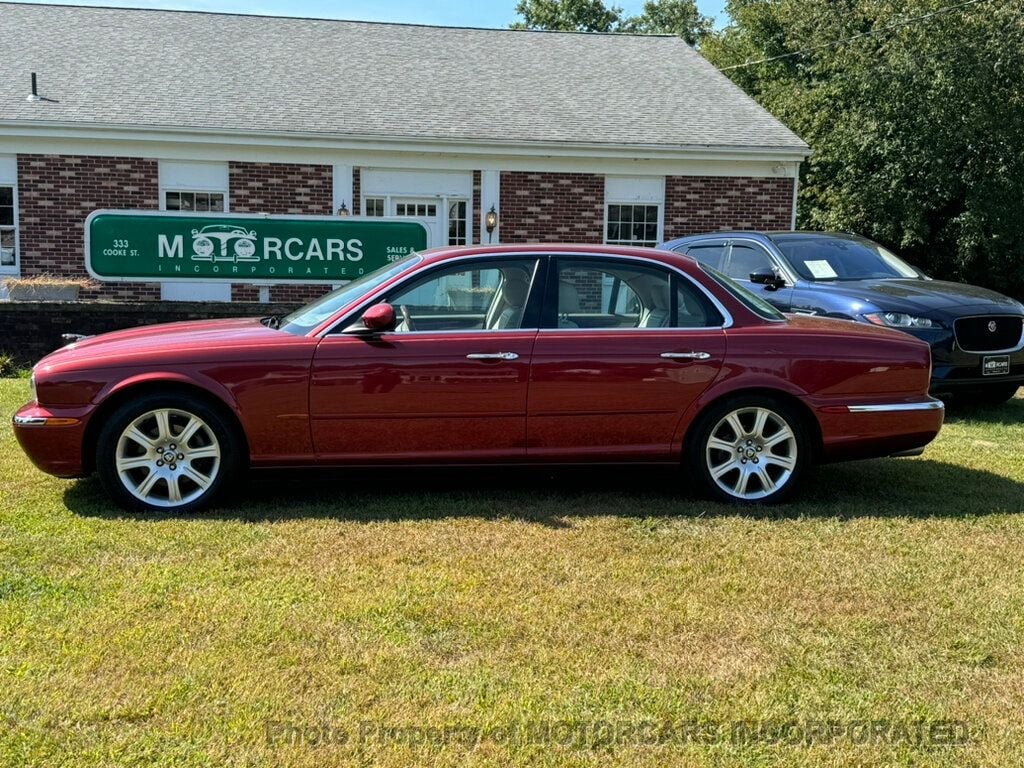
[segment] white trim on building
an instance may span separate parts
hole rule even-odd
[[[13,216],[12,224],[14,240],[14,247],[13,251],[14,265],[0,263],[0,276],[20,276],[20,240],[17,162],[16,155],[0,155],[0,186],[12,188]],[[6,226],[2,228],[7,230]]]
[[[230,210],[229,167],[227,162],[160,160],[158,164],[159,210],[167,210],[167,194],[210,193],[222,195],[224,213]],[[161,299],[168,301],[206,301],[231,302],[232,287],[230,283],[184,282],[162,282],[161,287]]]
[[[603,242],[607,243],[649,245],[664,241],[665,190],[665,176],[647,177],[605,176],[604,216],[603,221]],[[609,239],[609,209],[612,207],[633,206],[637,208],[657,206],[655,238],[644,238],[642,242],[637,238],[626,236],[624,232],[618,237]]]

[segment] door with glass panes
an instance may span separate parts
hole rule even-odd
[[[470,243],[469,235],[468,200],[462,198],[436,197],[367,196],[364,201],[364,210],[366,216],[389,216],[417,218],[425,223],[429,232],[429,247],[449,245],[464,245]]]

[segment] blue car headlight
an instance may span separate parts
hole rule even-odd
[[[933,329],[942,327],[940,323],[931,319],[898,312],[881,312],[877,313],[865,314],[864,318],[870,323],[881,326],[903,329]]]

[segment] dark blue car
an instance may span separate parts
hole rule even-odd
[[[748,232],[744,231],[691,236],[664,243],[661,248],[684,253],[730,277],[785,312],[838,318],[896,328],[907,332],[931,344],[933,361],[932,392],[978,403],[997,403],[1010,399],[1024,382],[1024,304],[985,288],[931,279],[878,244],[853,234],[788,231],[778,232]]]

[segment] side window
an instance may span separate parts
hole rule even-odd
[[[725,250],[725,245],[720,243],[719,244],[697,245],[691,246],[684,252],[701,263],[716,269],[721,269]]]
[[[395,308],[398,319],[397,332],[455,330],[510,330],[524,327],[527,304],[537,265],[536,259],[515,259],[506,261],[489,261],[472,264],[457,264],[434,272],[413,285],[400,287],[388,300]]]
[[[628,262],[601,261],[591,262],[564,259],[558,261],[556,318],[558,327],[602,329],[619,328],[656,328],[717,326],[722,324],[722,318],[709,300],[692,284],[664,270]]]
[[[752,272],[764,269],[771,269],[773,265],[770,258],[765,250],[758,246],[735,244],[732,247],[727,268],[724,271],[727,276],[737,280],[749,281],[749,277]]]

